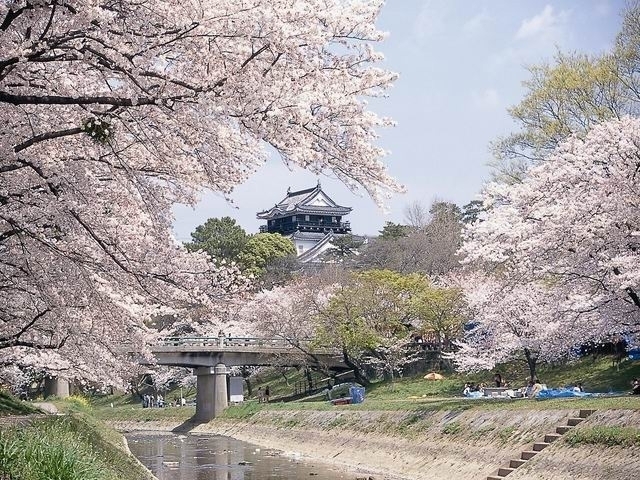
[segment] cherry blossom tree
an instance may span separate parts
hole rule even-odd
[[[227,0],[212,2],[179,2],[164,0],[94,2],[89,0],[13,0],[0,4],[0,179],[0,364],[34,365],[63,375],[115,382],[130,369],[124,360],[131,351],[143,352],[148,333],[142,321],[154,313],[188,314],[195,307],[204,308],[245,286],[235,269],[211,263],[205,254],[188,254],[173,241],[171,207],[176,202],[194,204],[204,188],[227,195],[266,159],[266,145],[278,152],[285,163],[320,172],[331,170],[353,189],[361,186],[380,201],[387,191],[401,189],[387,174],[380,160],[384,153],[374,142],[377,128],[391,123],[367,111],[363,96],[381,96],[396,76],[372,65],[382,58],[371,46],[384,37],[373,25],[382,1],[304,0]]]
[[[543,163],[529,170],[525,181],[516,185],[490,184],[482,195],[488,211],[483,221],[474,223],[466,231],[466,241],[462,249],[469,263],[493,272],[500,282],[509,286],[496,302],[506,310],[521,304],[521,316],[534,315],[541,323],[535,336],[546,339],[557,329],[575,344],[622,333],[637,334],[640,330],[640,242],[640,223],[638,170],[640,163],[640,120],[628,117],[621,120],[607,122],[593,128],[583,139],[574,137],[564,143]],[[491,302],[485,302],[480,315],[493,316]],[[533,299],[528,306],[522,303],[526,297]],[[547,314],[534,313],[541,307]],[[493,330],[503,328],[496,323]]]
[[[459,348],[452,357],[459,370],[472,371],[491,369],[497,364],[517,359],[525,360],[531,379],[535,379],[537,366],[542,362],[570,356],[573,349],[583,334],[593,334],[590,324],[591,317],[576,315],[567,316],[570,311],[563,303],[563,299],[555,297],[560,292],[539,283],[529,282],[520,283],[495,275],[457,273],[456,280],[465,293],[465,298],[471,312],[471,319],[463,339],[457,343]]]

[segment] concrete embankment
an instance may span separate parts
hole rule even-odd
[[[399,412],[395,411],[362,411],[345,408],[332,411],[265,410],[245,420],[218,420],[187,428],[194,433],[222,434],[263,446],[300,454],[307,457],[389,478],[448,480],[459,478],[483,480],[513,459],[520,458],[521,451],[530,450],[533,442],[539,441],[576,414],[576,410],[488,410]],[[521,468],[511,473],[509,480],[541,479],[566,480],[572,479],[615,480],[635,478],[640,469],[640,447],[572,446],[561,440],[555,442]],[[595,425],[617,425],[637,427],[640,423],[640,412],[629,410],[599,411],[577,428],[588,428]],[[178,425],[169,422],[111,422],[119,430],[170,430]]]
[[[604,427],[609,429],[619,427],[636,438],[635,446],[625,446],[621,445],[607,446],[606,439],[601,438],[603,443],[595,444],[584,444],[577,446],[570,446],[567,441],[557,443],[545,450],[508,476],[508,480],[632,480],[640,478],[640,412],[636,410],[603,410],[596,412],[576,428],[589,432]]]

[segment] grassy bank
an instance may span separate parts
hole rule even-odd
[[[362,411],[407,411],[411,412],[478,409],[483,410],[530,410],[587,408],[592,409],[621,409],[640,410],[640,397],[620,395],[615,397],[593,398],[567,398],[543,400],[522,399],[518,400],[488,399],[469,400],[460,396],[466,382],[491,384],[493,372],[484,372],[470,375],[450,374],[440,381],[428,381],[423,378],[423,374],[397,379],[393,382],[378,382],[367,387],[364,404],[337,407],[330,405],[323,395],[301,401],[282,403],[277,397],[291,394],[292,384],[302,380],[302,371],[291,370],[284,377],[280,372],[266,370],[252,380],[256,392],[258,386],[270,385],[273,401],[268,404],[259,404],[252,399],[238,406],[232,406],[225,411],[223,417],[229,419],[242,419],[251,417],[261,411],[281,410],[324,411],[340,409]],[[568,386],[580,380],[588,392],[624,392],[629,390],[631,378],[640,377],[640,362],[625,362],[617,370],[607,356],[595,359],[589,357],[578,361],[555,366],[547,365],[540,366],[540,378],[551,387]],[[182,422],[189,419],[195,412],[195,407],[141,408],[140,403],[125,395],[117,395],[93,400],[94,414],[103,420],[142,421],[175,421]],[[500,366],[503,378],[515,386],[525,382],[527,374],[524,365],[514,363]]]
[[[570,432],[564,439],[570,446],[589,445],[614,446],[631,447],[640,447],[640,429],[632,427],[608,426],[595,426],[591,427],[586,427]]]
[[[403,401],[415,397],[460,397],[466,383],[493,385],[494,371],[500,372],[503,379],[513,388],[519,388],[527,385],[529,374],[527,366],[522,361],[500,365],[493,370],[471,374],[444,373],[445,380],[430,382],[423,379],[424,373],[397,378],[392,382],[375,382],[367,387],[367,399],[383,402]],[[600,393],[617,392],[628,392],[633,378],[640,377],[640,361],[626,361],[614,367],[611,356],[601,356],[596,358],[589,356],[581,359],[553,364],[542,364],[538,367],[537,374],[541,381],[550,387],[561,387],[572,386],[579,381],[586,391]],[[297,386],[305,385],[306,381],[303,370],[291,368],[287,370],[277,369],[266,369],[251,379],[254,397],[259,387],[269,385],[272,399],[277,401],[279,397],[289,397]],[[314,385],[326,385],[326,379],[323,374],[313,372]]]
[[[27,480],[146,480],[153,478],[127,451],[121,435],[106,426],[91,416],[91,410],[87,402],[82,399],[55,402],[66,415],[32,415],[39,412],[27,403],[19,401],[6,394],[1,394],[0,427],[0,478]]]
[[[25,415],[37,413],[40,411],[28,403],[20,401],[14,397],[0,390],[0,416],[17,415]]]

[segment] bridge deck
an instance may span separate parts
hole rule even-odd
[[[342,360],[339,350],[325,347],[318,347],[309,340],[300,340],[281,338],[266,338],[226,337],[168,337],[161,340],[160,344],[151,349],[159,364],[189,367],[214,366],[218,363],[223,363],[229,366],[250,365],[299,365],[307,363],[319,363],[334,367],[342,365]]]

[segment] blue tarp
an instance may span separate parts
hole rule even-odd
[[[364,401],[365,389],[364,387],[359,387],[353,386],[349,388],[349,392],[351,399],[351,403],[354,404],[362,403]]]
[[[591,393],[581,392],[565,389],[545,389],[547,390],[542,390],[537,394],[536,398],[557,398],[580,397],[589,397],[593,395]]]

